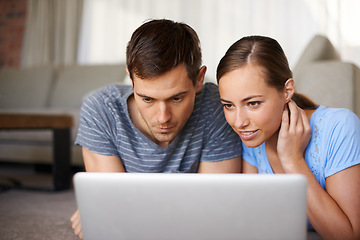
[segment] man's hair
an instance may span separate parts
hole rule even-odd
[[[180,23],[165,19],[160,19],[158,20],[152,20],[145,23],[135,30],[128,44],[126,51],[126,58],[128,71],[131,79],[133,80],[134,75],[141,79],[150,79],[161,75],[171,70],[181,64],[185,65],[188,73],[188,77],[192,80],[194,86],[201,66],[202,58],[199,38],[194,30],[186,24]]]

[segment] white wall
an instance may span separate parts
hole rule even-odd
[[[216,67],[220,59],[231,44],[245,35],[266,35],[277,39],[284,49],[288,57],[291,66],[294,67],[303,49],[315,34],[327,35],[335,46],[340,52],[344,59],[357,63],[360,67],[360,31],[356,30],[360,24],[360,1],[355,0],[209,0],[85,0],[78,62],[82,64],[105,63],[112,63],[125,61],[125,48],[133,31],[145,21],[152,18],[166,18],[187,23],[196,30],[200,38],[203,52],[203,63],[208,66],[207,78],[215,82]]]

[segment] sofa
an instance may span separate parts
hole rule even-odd
[[[0,111],[41,111],[69,113],[74,117],[74,126],[72,130],[72,143],[75,139],[79,123],[79,112],[84,96],[108,84],[114,83],[131,84],[126,73],[124,64],[116,64],[112,65],[104,65],[82,66],[77,65],[58,68],[51,66],[44,66],[28,69],[0,69]],[[342,107],[350,109],[360,116],[360,70],[354,64],[342,61],[338,53],[331,43],[325,36],[317,35],[310,41],[293,70],[297,91],[305,94],[313,99],[316,103],[331,107]],[[19,131],[2,131],[0,133],[0,161],[10,161],[30,163],[52,163],[52,131]],[[81,147],[73,145],[71,151],[71,164],[77,166],[83,166]]]
[[[9,68],[4,68],[0,70],[0,112],[20,112],[63,113],[72,115],[74,120],[74,125],[71,131],[71,141],[74,143],[79,123],[79,114],[81,105],[84,97],[92,92],[109,84],[114,83],[130,84],[130,80],[126,76],[125,64],[120,64],[102,65],[90,65],[85,66],[77,65],[66,66],[59,68],[52,66],[42,66],[34,68],[19,69]],[[43,164],[52,163],[52,132],[49,130],[0,130],[0,162],[35,163]],[[71,165],[82,167],[83,163],[81,151],[81,147],[72,144],[71,149]]]
[[[359,67],[352,63],[343,61],[334,47],[327,37],[322,35],[316,35],[310,41],[303,52],[293,70],[294,79],[297,91],[306,95],[316,102],[318,104],[324,105],[329,107],[344,108],[350,109],[360,117],[360,71]]]

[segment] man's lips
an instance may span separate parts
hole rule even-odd
[[[163,127],[159,126],[155,128],[159,131],[157,132],[166,133],[171,132],[174,128],[174,126],[169,126]]]

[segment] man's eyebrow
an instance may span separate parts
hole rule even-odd
[[[182,91],[184,92],[180,92],[168,98],[169,99],[175,98],[187,93],[189,92],[187,91]],[[143,94],[139,93],[136,92],[136,93],[139,97],[146,98],[152,98],[153,100],[153,97],[150,97]]]
[[[147,98],[152,98],[150,97],[149,97],[140,93],[137,93],[136,91],[136,95],[140,96],[138,97]]]
[[[188,93],[188,91],[185,91],[178,93],[170,97],[169,99],[178,97],[184,94]]]

